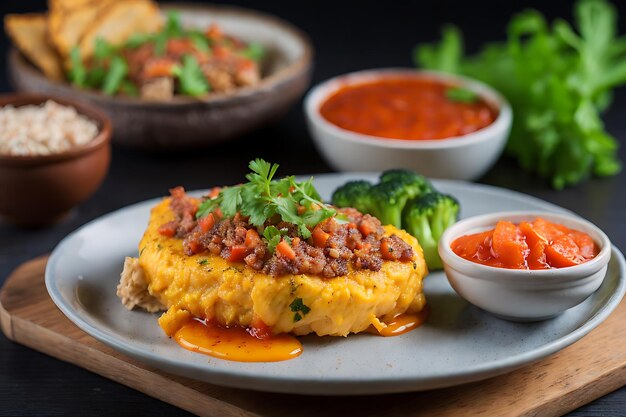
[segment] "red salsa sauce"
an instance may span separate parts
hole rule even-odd
[[[397,76],[393,78],[386,78],[367,83],[344,86],[322,104],[320,112],[325,119],[341,128],[359,133],[383,138],[407,140],[436,140],[466,135],[490,125],[497,118],[497,111],[478,95],[472,102],[451,99],[448,91],[457,87],[438,80],[422,78]]]
[[[599,250],[592,238],[585,233],[567,227],[563,225],[549,222],[541,218],[537,218],[532,222],[522,222],[518,225],[505,221],[499,221],[493,230],[462,236],[452,242],[451,248],[458,256],[473,262],[494,267],[513,269],[529,269],[534,270],[569,267],[581,264],[592,259],[598,254]]]

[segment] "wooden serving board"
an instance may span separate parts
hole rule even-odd
[[[102,344],[76,327],[56,308],[45,289],[44,272],[47,257],[40,257],[18,267],[6,281],[0,293],[0,322],[3,332],[9,339],[62,360],[84,368],[198,415],[234,417],[262,416],[301,417],[360,415],[391,416],[420,416],[424,415],[451,416],[461,415],[486,416],[544,416],[561,415],[612,391],[626,384],[626,301],[622,303],[606,321],[577,343],[546,359],[506,375],[471,384],[435,391],[363,397],[318,397],[267,393],[227,388],[170,375],[136,361]]]

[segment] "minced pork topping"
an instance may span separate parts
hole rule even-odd
[[[271,242],[264,238],[257,227],[250,225],[247,218],[237,213],[233,218],[222,218],[219,208],[201,219],[196,219],[199,201],[186,195],[182,186],[171,190],[170,206],[177,219],[161,225],[158,232],[163,235],[182,239],[184,251],[188,256],[206,252],[217,255],[232,262],[243,262],[253,269],[275,276],[286,274],[309,274],[330,278],[347,274],[349,265],[356,269],[379,271],[384,260],[410,262],[415,258],[412,247],[396,235],[384,236],[384,229],[378,219],[351,208],[336,209],[339,216],[328,218],[314,227],[310,239],[299,238],[297,227],[289,223],[269,220],[263,227],[275,227],[281,234],[280,241]]]

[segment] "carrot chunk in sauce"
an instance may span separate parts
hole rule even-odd
[[[495,229],[475,234],[462,236],[454,240],[451,245],[451,249],[459,256],[473,262],[495,267],[514,269],[538,269],[561,268],[577,265],[593,259],[599,252],[598,247],[590,236],[580,231],[567,228],[566,226],[549,222],[541,218],[537,218],[532,222],[522,222],[518,225],[505,221],[498,222]]]

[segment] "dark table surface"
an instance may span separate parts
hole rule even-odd
[[[273,13],[294,23],[310,34],[316,49],[314,83],[344,72],[367,68],[411,65],[410,52],[415,42],[432,40],[438,37],[438,29],[444,22],[453,22],[464,28],[470,51],[487,40],[503,38],[507,17],[527,7],[537,7],[551,18],[559,16],[571,19],[571,3],[564,1],[545,2],[517,0],[491,3],[487,1],[457,2],[446,0],[423,2],[349,2],[327,1],[305,2],[268,0],[260,3],[250,0],[235,3]],[[81,225],[104,214],[133,203],[164,194],[169,187],[180,184],[192,189],[241,181],[246,171],[246,161],[259,156],[280,163],[284,173],[305,174],[331,171],[315,150],[304,124],[300,102],[281,121],[230,143],[207,150],[184,153],[152,155],[115,147],[109,175],[100,190],[62,223],[42,230],[22,230],[0,221],[0,284],[17,265],[34,257],[51,251],[61,239]],[[0,416],[32,415],[187,415],[183,411],[101,377],[16,344],[0,335]],[[519,190],[577,212],[605,230],[616,246],[626,249],[626,192],[626,171],[612,178],[591,180],[580,186],[557,192],[551,189],[542,181],[519,170],[513,160],[503,159],[478,182]],[[626,416],[626,387],[573,412],[573,416]],[[626,91],[620,89],[615,96],[615,102],[605,117],[607,127],[622,143],[626,142]],[[0,13],[35,11],[44,9],[44,0],[0,1]],[[10,91],[4,70],[8,41],[0,34],[0,91]],[[621,158],[626,161],[626,152],[622,146]]]

